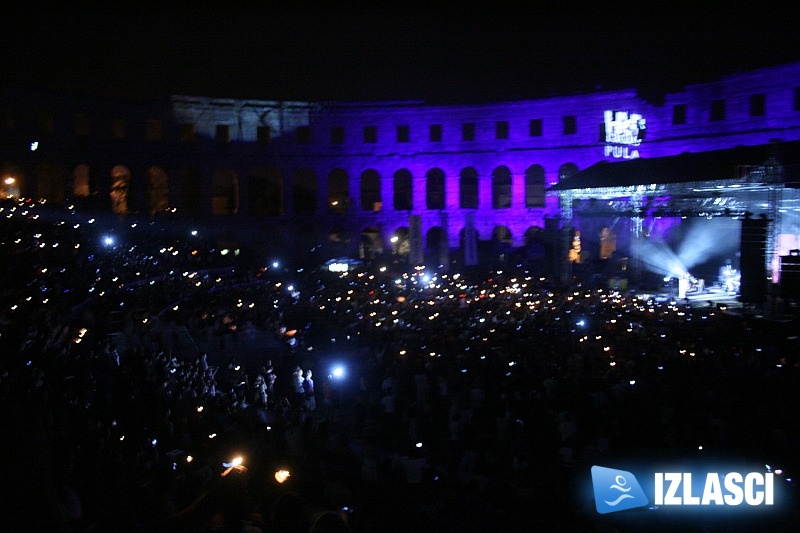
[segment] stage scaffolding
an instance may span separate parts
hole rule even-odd
[[[588,217],[624,217],[630,220],[630,234],[629,264],[633,278],[641,274],[642,267],[637,243],[642,236],[644,221],[651,217],[700,217],[704,218],[725,217],[740,219],[751,217],[766,219],[765,266],[766,272],[772,272],[775,265],[780,265],[778,242],[784,214],[793,213],[796,217],[800,210],[797,193],[800,188],[800,165],[782,165],[774,159],[769,159],[762,165],[736,165],[732,178],[658,183],[640,183],[621,185],[577,187],[562,187],[558,192],[560,199],[562,228],[573,228],[575,218]],[[562,279],[567,279],[572,266],[563,258]],[[580,173],[573,178],[578,182]]]

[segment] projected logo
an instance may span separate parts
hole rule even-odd
[[[593,487],[596,507],[598,513],[605,514],[640,507],[648,505],[649,501],[634,475],[627,471],[608,468],[594,465],[591,469]]]
[[[639,157],[638,148],[645,137],[646,131],[646,121],[641,114],[623,111],[605,110],[600,141],[606,143],[604,150],[605,155],[619,159],[635,159]]]

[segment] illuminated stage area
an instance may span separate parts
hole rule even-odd
[[[660,291],[634,291],[634,294],[641,298],[653,300],[660,303],[669,302],[673,302],[677,305],[688,305],[692,307],[712,307],[735,310],[743,308],[743,304],[739,300],[739,292],[729,292],[724,286],[716,284],[701,290],[690,290],[686,292],[685,296],[681,298],[677,287],[677,283],[665,281],[663,286]]]
[[[562,221],[581,237],[578,245],[573,237],[572,248],[580,247],[579,253],[572,256],[582,262],[593,255],[607,261],[623,256],[629,280],[638,281],[639,288],[652,289],[659,278],[674,280],[676,297],[681,299],[714,286],[746,303],[762,304],[768,300],[787,299],[794,301],[796,297],[791,289],[781,291],[782,266],[800,244],[800,166],[778,162],[796,149],[794,144],[776,144],[766,148],[742,148],[645,160],[597,164],[550,189],[562,195]],[[737,162],[756,161],[760,150],[763,163],[746,165]],[[716,178],[700,180],[703,176]]]

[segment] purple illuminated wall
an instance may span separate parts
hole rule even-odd
[[[287,248],[335,242],[347,253],[356,254],[364,243],[376,251],[390,250],[392,235],[409,229],[409,216],[418,216],[424,249],[441,240],[442,213],[447,213],[447,243],[451,249],[459,248],[468,213],[473,215],[479,239],[516,247],[524,245],[526,236],[568,212],[563,198],[544,189],[599,162],[635,157],[649,158],[746,146],[765,146],[774,140],[800,141],[800,62],[741,73],[665,95],[658,104],[641,98],[635,88],[532,100],[472,105],[430,105],[418,101],[328,103],[227,99],[180,95],[144,106],[106,101],[88,102],[64,96],[50,98],[26,95],[8,105],[34,117],[39,108],[58,109],[54,124],[73,124],[77,111],[90,110],[91,135],[76,143],[74,127],[57,130],[33,154],[26,148],[34,138],[24,131],[0,139],[5,167],[65,169],[64,182],[74,175],[101,185],[96,194],[109,210],[113,168],[130,169],[130,206],[133,211],[147,212],[147,174],[156,167],[166,182],[170,205],[192,216],[211,216],[246,229],[230,231]],[[614,224],[620,247],[630,238],[629,220],[575,218],[559,219],[580,229],[588,249],[604,225]],[[30,195],[59,188],[53,178],[28,171],[26,188]],[[784,247],[798,241],[797,212],[784,215]],[[427,195],[427,181],[441,178],[444,184],[443,207],[440,194]],[[411,190],[394,191],[397,175],[410,177]],[[60,146],[79,146],[64,164]],[[395,209],[396,196],[411,201]],[[129,131],[120,133],[115,124],[128,124]],[[721,169],[718,178],[729,178],[730,169]],[[461,202],[477,195],[477,205]],[[526,183],[539,184],[527,191]]]
[[[335,104],[325,106],[313,116],[314,152],[328,154],[316,161],[321,170],[326,167],[342,168],[349,175],[351,195],[360,191],[360,176],[366,169],[380,174],[384,201],[380,212],[355,212],[350,215],[358,228],[379,228],[386,241],[400,227],[408,227],[408,214],[421,215],[423,236],[440,222],[439,212],[426,209],[426,175],[434,170],[444,172],[450,246],[458,248],[467,210],[459,207],[459,177],[465,169],[474,169],[478,174],[480,204],[475,212],[476,227],[482,240],[490,239],[501,228],[508,228],[515,246],[523,246],[525,233],[532,227],[544,227],[544,218],[561,215],[558,198],[549,194],[544,207],[526,208],[525,173],[534,165],[543,168],[547,187],[558,182],[565,172],[572,174],[596,163],[634,157],[656,157],[729,148],[741,145],[765,145],[777,138],[786,142],[800,138],[800,113],[797,96],[800,85],[800,63],[735,75],[713,83],[691,86],[680,92],[667,95],[660,105],[640,99],[634,89],[528,101],[508,102],[475,106],[428,106],[423,103]],[[413,178],[413,210],[395,211],[392,204],[393,176],[398,170],[408,171]],[[493,209],[493,176],[506,168],[511,173],[510,208]],[[334,127],[345,130],[345,142],[338,154],[329,146],[330,132]],[[618,120],[620,131],[612,140],[607,130],[609,116]],[[368,125],[376,135],[370,142],[364,142],[363,129]],[[441,128],[441,140],[431,140],[431,126]],[[718,178],[730,178],[731,169],[721,169]],[[408,134],[400,143],[397,133],[398,125]],[[593,224],[576,218],[574,223]],[[754,100],[764,104],[754,109]],[[597,228],[589,227],[587,232],[594,234]],[[619,231],[621,242],[628,237]]]

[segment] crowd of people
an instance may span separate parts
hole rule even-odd
[[[681,461],[723,458],[777,465],[783,473],[783,508],[772,526],[789,528],[797,518],[791,474],[799,468],[793,450],[800,441],[795,323],[775,323],[714,308],[648,300],[633,294],[579,286],[561,287],[521,265],[498,270],[398,269],[396,265],[367,264],[347,273],[324,272],[310,265],[294,268],[240,264],[218,253],[197,259],[195,242],[149,228],[126,232],[124,242],[102,244],[97,226],[72,214],[7,203],[0,213],[4,256],[0,316],[0,400],[3,406],[3,519],[31,531],[242,531],[260,533],[291,531],[403,531],[447,527],[457,531],[625,530],[614,518],[597,515],[586,489],[591,466],[645,455]],[[655,511],[646,517],[653,526],[661,520]],[[725,527],[740,526],[735,516]]]

